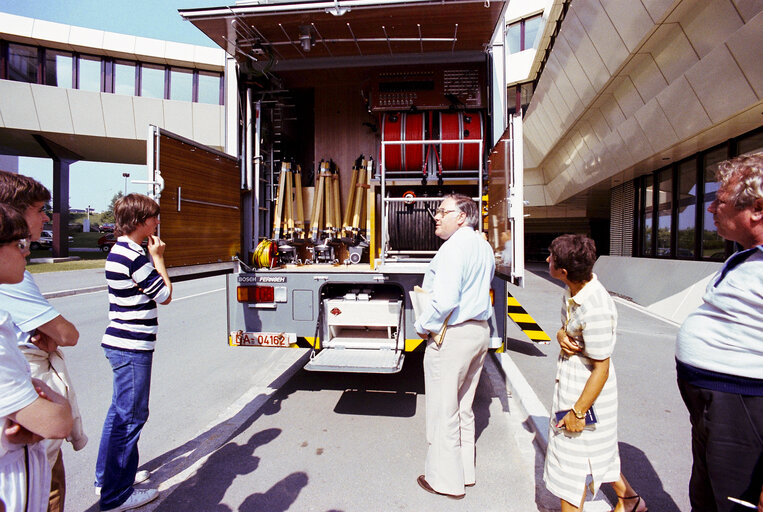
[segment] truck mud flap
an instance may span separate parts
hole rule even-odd
[[[380,350],[337,348],[328,348],[314,354],[304,368],[311,371],[349,372],[360,373],[396,373],[400,371],[403,365],[404,353],[398,350]]]

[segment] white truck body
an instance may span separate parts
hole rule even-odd
[[[496,58],[503,69],[504,3],[466,0],[424,1],[247,2],[233,7],[183,10],[182,14],[231,54],[226,81],[228,122],[227,147],[236,149],[232,156],[152,126],[149,133],[148,166],[150,192],[159,200],[162,214],[161,235],[168,245],[166,259],[174,278],[228,271],[228,343],[234,346],[311,347],[316,351],[307,368],[316,370],[393,373],[400,370],[406,352],[425,349],[413,326],[414,316],[408,292],[421,283],[427,264],[441,243],[434,235],[433,213],[445,193],[458,192],[474,197],[484,212],[483,231],[496,251],[497,273],[492,285],[495,312],[490,320],[491,348],[501,349],[505,340],[508,282],[523,284],[521,117],[506,115],[505,87],[493,64]],[[353,226],[329,221],[356,208]],[[356,183],[355,166],[369,169],[369,179]],[[296,165],[302,166],[302,188],[293,171]]]

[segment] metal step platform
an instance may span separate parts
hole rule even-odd
[[[311,371],[349,372],[360,373],[382,373],[389,374],[399,372],[402,368],[405,354],[399,350],[379,350],[336,348],[330,348],[322,350],[314,355],[304,368]]]

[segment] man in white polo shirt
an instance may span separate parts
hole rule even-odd
[[[693,467],[690,483],[690,500],[693,512],[745,510],[728,498],[745,500],[763,509],[763,152],[722,162],[718,171],[720,187],[708,210],[712,214],[719,235],[741,245],[742,250],[731,256],[707,286],[702,305],[685,319],[677,337],[676,359],[679,389],[689,412],[692,426]]]

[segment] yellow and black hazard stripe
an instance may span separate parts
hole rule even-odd
[[[519,328],[526,334],[531,341],[538,343],[546,343],[550,342],[550,337],[542,329],[529,313],[525,310],[518,300],[507,291],[507,316],[516,323]]]

